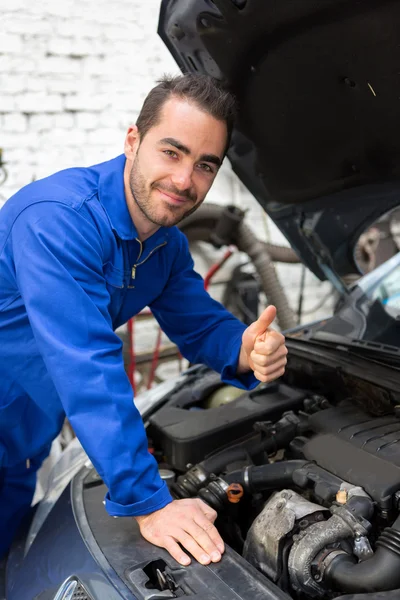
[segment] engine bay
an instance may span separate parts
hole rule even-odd
[[[400,588],[400,425],[396,393],[325,367],[311,369],[297,368],[294,360],[284,379],[272,384],[262,384],[250,393],[223,385],[216,374],[200,366],[191,377],[170,394],[167,402],[149,418],[147,428],[150,450],[159,462],[161,474],[167,481],[175,498],[200,497],[218,512],[217,527],[226,543],[291,598],[334,598],[346,593],[357,594],[357,598],[374,598],[373,593]]]

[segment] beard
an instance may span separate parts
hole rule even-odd
[[[152,183],[148,189],[145,178],[140,168],[139,159],[137,153],[133,163],[129,178],[130,189],[135,202],[147,220],[156,225],[164,227],[172,227],[197,210],[202,202],[196,204],[197,198],[196,194],[189,189],[185,190],[179,190],[170,185],[168,187],[159,180]],[[170,204],[166,201],[152,199],[151,193],[155,188],[175,195],[187,199],[187,203],[182,206],[174,205]]]

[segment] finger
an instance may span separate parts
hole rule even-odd
[[[263,312],[261,316],[246,329],[243,335],[243,343],[245,344],[246,348],[250,348],[249,352],[250,351],[257,337],[265,335],[267,331],[269,326],[272,322],[276,315],[276,308],[273,306],[268,306]]]
[[[207,519],[205,515],[196,515],[194,518],[195,523],[206,533],[220,553],[223,553],[225,548],[224,543],[216,527]]]
[[[254,367],[254,371],[256,371],[261,374],[266,375],[271,375],[275,373],[276,371],[280,371],[282,368],[284,369],[287,363],[287,361],[286,357],[281,359],[278,362],[271,365],[264,366],[256,365]]]
[[[279,347],[284,346],[285,342],[285,337],[278,332],[274,331],[269,331],[264,337],[263,339],[257,338],[254,344],[254,350],[260,353],[267,354],[271,354],[276,351]]]
[[[281,346],[274,354],[268,355],[253,350],[250,355],[250,359],[258,366],[269,366],[275,364],[280,361],[286,358],[288,352],[285,346]]]
[[[276,317],[276,306],[270,305],[264,310],[255,323],[257,332],[257,334],[261,334],[265,332],[272,323]]]
[[[211,557],[190,533],[182,529],[178,533],[176,538],[179,543],[187,550],[188,550],[197,561],[204,565],[211,563]],[[218,553],[219,560],[221,556],[217,550],[214,551]]]
[[[281,367],[281,368],[269,374],[265,374],[257,370],[254,371],[254,374],[255,378],[262,382],[267,383],[271,382],[277,379],[283,375],[285,371],[285,367]]]
[[[188,566],[191,562],[190,557],[184,552],[182,550],[176,541],[170,536],[166,536],[163,541],[164,541],[163,546],[176,561],[184,566]]]
[[[218,562],[221,558],[221,554],[217,547],[206,531],[201,527],[193,520],[187,520],[182,526],[186,533],[188,533],[202,549],[211,559],[214,562]]]

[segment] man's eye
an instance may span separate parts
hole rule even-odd
[[[213,173],[213,170],[208,164],[204,163],[200,163],[198,166],[200,167],[200,169],[205,171],[209,173]]]
[[[163,153],[167,155],[168,156],[173,157],[177,157],[177,156],[176,152],[175,152],[171,150],[163,150]]]

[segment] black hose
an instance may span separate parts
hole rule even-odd
[[[246,253],[251,259],[260,279],[262,288],[267,296],[269,302],[277,306],[277,320],[282,330],[290,329],[297,324],[292,310],[289,305],[286,295],[281,285],[273,263],[274,253],[278,260],[285,257],[290,262],[295,261],[296,254],[289,248],[280,248],[274,245],[268,245],[258,240],[252,230],[242,222],[235,229],[232,233],[232,239],[224,242],[235,244],[239,250]],[[223,215],[227,207],[217,205],[209,203],[203,205],[194,213],[182,221],[180,228],[187,236],[189,241],[201,240],[212,243],[212,234],[219,220]]]
[[[338,597],[336,597],[335,600],[399,600],[399,590],[394,590],[390,591],[378,592],[356,594],[346,595],[348,594]]]
[[[324,579],[336,589],[345,592],[368,592],[392,590],[400,587],[400,516],[391,527],[386,528],[377,541],[377,549],[373,556],[369,559],[359,563],[355,563],[355,559],[348,554],[339,554],[327,566],[324,573]]]
[[[248,492],[252,492],[283,489],[293,486],[293,473],[297,470],[305,466],[310,461],[298,460],[278,462],[259,466],[251,466],[241,470],[233,471],[224,476],[224,480],[228,483],[240,483]]]
[[[274,453],[280,449],[286,448],[296,435],[298,430],[298,424],[284,418],[277,422],[275,431],[263,439],[258,435],[247,439],[247,441],[224,449],[208,457],[204,460],[191,468],[184,474],[179,476],[177,480],[172,487],[173,494],[180,498],[185,498],[192,497],[197,494],[198,490],[205,486],[210,479],[211,475],[218,475],[223,472],[228,465],[240,461],[251,462],[250,458],[262,452]],[[291,461],[299,466],[307,463],[307,461]],[[238,475],[243,474],[244,470],[238,470]],[[279,463],[281,465],[288,463]],[[225,478],[231,475],[229,473]]]
[[[258,453],[260,450],[260,445],[252,451],[249,451],[245,446],[235,446],[235,447],[224,450],[213,455],[201,462],[200,464],[207,473],[219,474],[224,470],[226,466],[232,463],[244,460],[248,460],[250,455]]]

